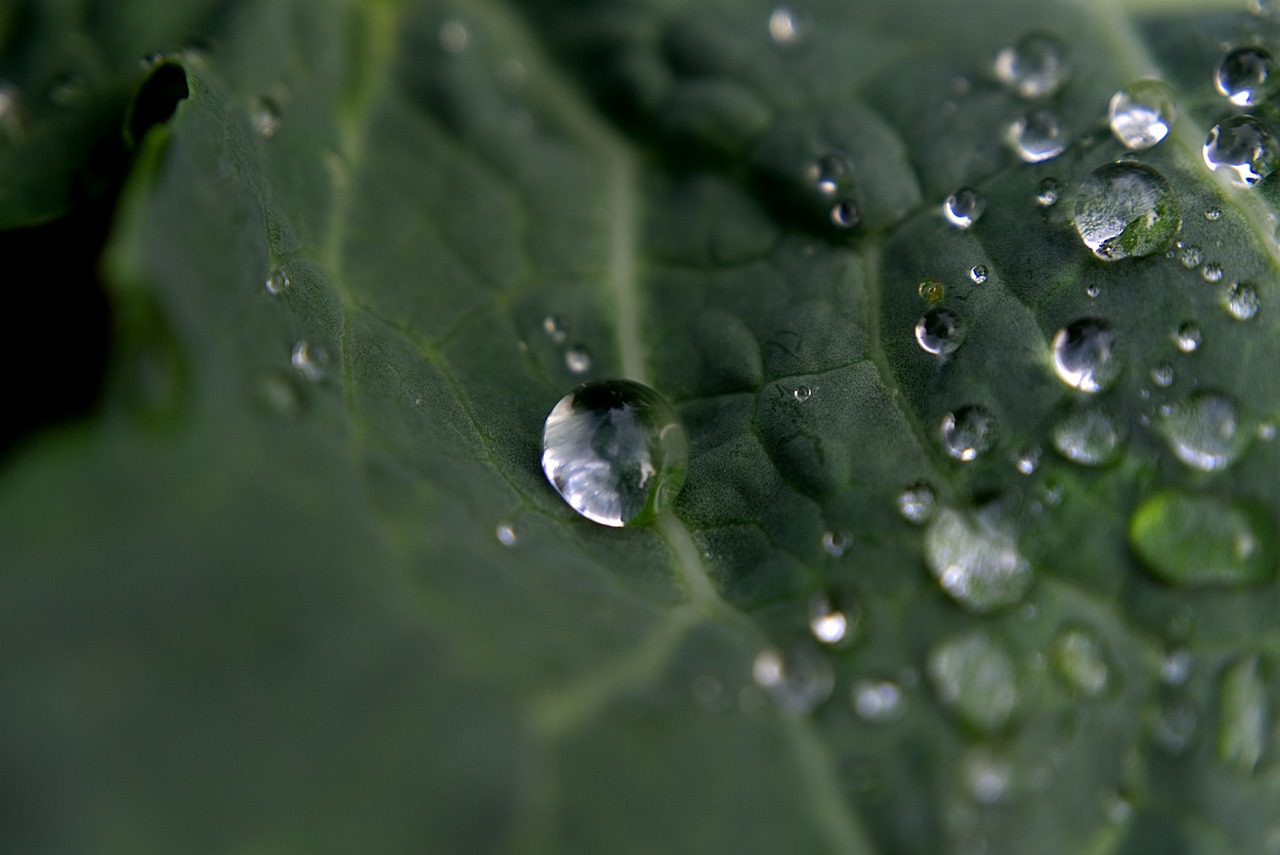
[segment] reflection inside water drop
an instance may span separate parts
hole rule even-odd
[[[997,423],[993,413],[981,406],[968,406],[945,414],[941,422],[940,429],[944,449],[954,459],[964,462],[972,461],[992,448],[996,439]]]
[[[291,363],[295,370],[306,379],[314,382],[324,378],[329,361],[329,353],[323,346],[313,345],[304,340],[300,340],[295,345],[291,353]]]
[[[995,76],[999,81],[1025,98],[1039,98],[1053,94],[1065,82],[1069,75],[1066,47],[1055,35],[1041,32],[1034,32],[1024,36],[1014,44],[1003,48],[997,53],[994,63]]]
[[[1163,82],[1155,79],[1145,79],[1134,82],[1114,94],[1110,102],[1108,114],[1110,126],[1114,135],[1123,145],[1132,150],[1147,149],[1162,141],[1166,137],[1177,114],[1176,106],[1171,88]]]
[[[1119,161],[1101,166],[1090,174],[1078,189],[1074,209],[1075,225],[1080,238],[1098,258],[1108,261],[1147,256],[1164,249],[1174,238],[1181,224],[1181,209],[1173,189],[1161,174],[1146,165],[1130,161]]]
[[[1116,352],[1116,334],[1107,322],[1089,317],[1075,322],[1057,331],[1052,342],[1053,369],[1061,381],[1071,387],[1087,393],[1096,393],[1108,387],[1118,377],[1121,365]]]
[[[1057,113],[1048,108],[1037,108],[1020,117],[1010,125],[1007,137],[1016,154],[1026,163],[1039,163],[1055,158],[1064,152],[1068,141],[1060,118]]]
[[[766,691],[782,709],[795,713],[809,713],[829,697],[834,687],[834,673],[831,663],[820,651],[799,645],[785,653],[772,649],[765,649],[756,656],[752,666],[752,676],[757,685]]]
[[[1272,80],[1275,70],[1275,63],[1270,53],[1264,49],[1255,47],[1243,47],[1231,51],[1222,58],[1213,77],[1216,90],[1236,106],[1250,106],[1260,103],[1272,88]]]
[[[1254,116],[1241,115],[1228,118],[1212,128],[1202,150],[1204,162],[1213,171],[1224,175],[1238,186],[1251,187],[1270,175],[1280,161],[1280,143],[1268,128]]]
[[[917,321],[914,330],[915,338],[919,347],[927,353],[934,355],[945,356],[955,352],[964,341],[964,328],[958,315],[948,309],[937,308],[929,311]]]
[[[942,208],[944,216],[951,225],[961,229],[967,229],[980,218],[985,208],[986,203],[984,197],[976,191],[966,187],[951,194],[945,201]]]

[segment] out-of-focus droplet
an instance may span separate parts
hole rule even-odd
[[[805,646],[798,646],[784,653],[771,649],[762,650],[753,661],[752,674],[756,684],[766,691],[779,707],[793,713],[804,714],[813,710],[829,697],[834,687],[834,673],[831,663],[821,651]]]
[[[1222,394],[1209,392],[1196,392],[1181,401],[1166,408],[1161,414],[1160,430],[1177,458],[1191,468],[1207,472],[1224,469],[1238,459],[1248,445],[1249,433],[1240,425],[1236,406],[1231,399]]]
[[[992,638],[979,629],[946,639],[934,647],[928,655],[926,670],[940,703],[953,712],[964,725],[984,735],[996,733],[1007,725],[1019,700],[1016,672],[1012,657]]]
[[[1068,688],[1085,697],[1096,697],[1106,690],[1110,679],[1110,669],[1100,642],[1093,633],[1081,627],[1071,627],[1062,631],[1054,645],[1053,660],[1055,671]]]
[[[1130,84],[1114,94],[1110,102],[1108,114],[1110,126],[1114,135],[1123,145],[1132,150],[1148,149],[1162,141],[1167,135],[1177,115],[1176,104],[1171,88],[1161,80],[1143,79]]]
[[[1022,37],[1015,43],[1001,49],[995,57],[994,66],[995,75],[998,80],[1023,98],[1039,98],[1051,95],[1058,90],[1069,77],[1070,71],[1066,48],[1062,41],[1052,34],[1040,32],[1032,32]]]
[[[325,377],[329,362],[329,354],[326,348],[300,340],[295,345],[291,354],[291,363],[293,367],[301,376],[310,381],[319,381]]]
[[[566,367],[571,374],[581,375],[591,370],[592,362],[590,353],[583,345],[577,345],[566,350],[564,358]]]
[[[1046,177],[1038,184],[1035,200],[1040,207],[1051,207],[1058,201],[1060,192],[1058,183],[1054,178]]]
[[[933,490],[928,484],[916,484],[906,489],[898,496],[897,505],[899,512],[904,519],[916,525],[922,525],[932,517],[936,506],[936,498]]]
[[[1129,538],[1134,551],[1153,575],[1168,584],[1189,587],[1249,585],[1265,581],[1274,576],[1276,552],[1273,524],[1265,507],[1246,499],[1229,500],[1212,495],[1169,490],[1151,495],[1140,504],[1130,520]]]
[[[859,680],[853,685],[850,695],[851,704],[855,712],[862,720],[873,723],[886,723],[900,719],[905,712],[906,699],[902,689],[895,683],[885,680]]]
[[[1007,532],[980,516],[970,517],[948,507],[937,512],[925,531],[924,550],[927,565],[945,592],[970,611],[985,613],[1015,604],[1021,600],[1033,580],[1031,566],[1021,554],[1013,537]]]
[[[507,520],[498,524],[496,528],[496,536],[499,542],[504,546],[511,547],[516,545],[517,541],[517,534],[514,525]]]
[[[1249,656],[1233,664],[1224,674],[1220,688],[1218,754],[1223,763],[1244,774],[1250,774],[1254,772],[1266,751],[1270,735],[1271,715],[1267,689],[1258,656]]]
[[[967,406],[945,414],[940,425],[940,432],[944,450],[954,459],[964,462],[970,462],[989,451],[995,444],[998,428],[995,416],[983,406]]]
[[[1034,109],[1015,120],[1010,126],[1007,137],[1016,154],[1026,163],[1041,163],[1057,157],[1066,150],[1068,139],[1059,116],[1051,109],[1042,107]]]

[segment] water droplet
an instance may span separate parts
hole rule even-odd
[[[941,421],[940,432],[944,448],[950,456],[959,461],[968,462],[987,452],[994,446],[997,433],[997,422],[993,414],[982,406],[968,406],[946,414]]]
[[[975,190],[965,187],[948,196],[943,205],[943,214],[950,224],[961,229],[966,229],[973,225],[981,216],[986,207],[986,199]]]
[[[1215,222],[1221,219],[1223,212],[1218,207],[1210,207],[1204,211],[1204,218],[1208,221]]]
[[[658,393],[632,380],[593,380],[574,389],[557,403],[546,419],[543,436],[542,467],[549,481],[575,511],[594,522],[616,528],[660,514],[673,501],[683,482],[688,456],[686,435],[669,404]]]
[[[921,298],[930,303],[935,303],[941,300],[944,295],[944,287],[941,281],[934,278],[924,278],[919,283],[918,288],[918,292]]]
[[[513,523],[503,521],[496,528],[496,536],[499,542],[503,545],[509,547],[515,546],[517,542],[517,536]]]
[[[1256,431],[1256,434],[1260,440],[1269,442],[1275,439],[1277,435],[1277,425],[1273,422],[1267,421],[1259,424]]]
[[[1201,269],[1201,276],[1204,281],[1211,284],[1221,281],[1224,276],[1224,271],[1220,264],[1213,262],[1208,262]]]
[[[1014,44],[1003,48],[997,53],[994,63],[994,72],[998,80],[1023,98],[1038,98],[1050,95],[1059,89],[1069,76],[1070,71],[1065,46],[1056,36],[1042,32],[1033,32],[1024,36]]]
[[[1188,701],[1181,699],[1168,700],[1161,706],[1157,713],[1152,734],[1157,745],[1169,754],[1180,754],[1187,748],[1193,738],[1199,722],[1195,709]]]
[[[1151,380],[1157,387],[1166,388],[1172,385],[1175,380],[1175,373],[1173,367],[1167,363],[1162,363],[1153,367],[1150,373]]]
[[[860,610],[855,603],[845,605],[844,609],[835,607],[827,596],[820,594],[811,599],[809,609],[809,628],[814,637],[820,642],[827,645],[836,645],[854,636],[860,621]]]
[[[794,45],[800,40],[807,30],[805,23],[795,11],[788,7],[781,6],[774,9],[768,20],[768,31],[773,41],[780,46],[787,47]]]
[[[1264,754],[1269,736],[1270,719],[1266,683],[1261,677],[1258,656],[1251,656],[1237,662],[1226,671],[1222,679],[1220,702],[1218,753],[1221,761],[1245,774],[1253,773]]]
[[[1239,426],[1236,407],[1232,400],[1221,394],[1197,392],[1182,401],[1163,410],[1160,428],[1175,456],[1182,462],[1192,468],[1208,472],[1224,469],[1239,458],[1248,442],[1248,433]]]
[[[952,711],[964,725],[982,734],[992,734],[1003,729],[1011,717],[1018,702],[1015,666],[1011,657],[1000,645],[984,632],[974,631],[946,639],[933,648],[928,655],[926,669],[940,703]]]
[[[1193,662],[1190,651],[1185,648],[1176,648],[1166,653],[1160,664],[1160,680],[1168,685],[1177,686],[1184,684],[1189,676]]]
[[[1018,456],[1015,462],[1015,466],[1018,472],[1025,476],[1029,476],[1035,473],[1039,467],[1043,451],[1038,447],[1033,447],[1025,450]]]
[[[325,376],[329,360],[329,353],[324,347],[310,344],[304,340],[300,340],[295,345],[291,354],[291,364],[296,371],[306,379],[314,382],[321,380]]]
[[[1059,185],[1055,179],[1051,177],[1043,178],[1038,185],[1035,199],[1037,204],[1041,207],[1051,207],[1057,203],[1060,193]]]
[[[1183,245],[1178,248],[1178,262],[1185,268],[1189,270],[1197,268],[1203,262],[1203,252],[1198,246],[1192,245]]]
[[[1053,366],[1058,378],[1069,387],[1088,393],[1096,393],[1110,386],[1120,373],[1121,364],[1116,352],[1116,334],[1107,322],[1086,317],[1056,331],[1051,345]]]
[[[1174,342],[1178,349],[1184,353],[1191,353],[1198,349],[1202,340],[1202,334],[1201,329],[1195,321],[1186,321],[1179,326],[1174,335]]]
[[[1060,117],[1053,111],[1047,108],[1037,108],[1020,117],[1009,126],[1008,139],[1015,152],[1026,163],[1041,163],[1052,159],[1062,154],[1066,150],[1067,140]]]
[[[1242,47],[1231,51],[1225,55],[1218,65],[1214,79],[1216,90],[1237,106],[1249,106],[1258,104],[1265,99],[1272,86],[1271,81],[1275,71],[1275,63],[1269,51],[1255,47]]]
[[[861,218],[860,210],[854,202],[847,200],[835,203],[830,210],[830,217],[832,224],[841,229],[852,229],[860,222]]]
[[[1115,93],[1111,99],[1108,113],[1111,130],[1115,136],[1123,145],[1132,150],[1142,150],[1154,146],[1166,137],[1177,114],[1175,101],[1171,88],[1161,80],[1144,79],[1132,83]]]
[[[1175,193],[1165,178],[1149,166],[1131,161],[1120,161],[1101,166],[1088,176],[1077,191],[1074,209],[1075,225],[1080,238],[1098,258],[1108,261],[1147,256],[1166,248],[1174,238],[1181,224],[1181,210]]]
[[[946,356],[956,351],[964,341],[965,330],[958,316],[952,311],[942,308],[936,308],[929,311],[917,321],[914,331],[916,340],[922,350],[933,355]]]
[[[1012,537],[983,518],[971,518],[952,509],[942,509],[928,526],[924,536],[924,552],[927,565],[944,590],[964,607],[975,612],[984,613],[1014,604],[1021,600],[1032,581],[1031,567],[1019,551]]]
[[[563,344],[567,337],[568,328],[564,320],[559,315],[548,315],[543,319],[542,328],[545,334],[556,344]]]
[[[928,484],[917,484],[904,490],[898,497],[897,506],[902,517],[913,524],[920,525],[928,521],[935,511],[936,499],[933,489]]]
[[[840,532],[828,530],[824,533],[822,539],[823,548],[826,552],[834,557],[838,557],[842,556],[852,543],[852,539],[847,532]]]
[[[281,110],[278,103],[266,95],[255,98],[250,105],[250,122],[253,129],[257,134],[265,139],[272,139],[278,131],[281,123]]]
[[[1095,283],[1090,283],[1086,288],[1086,296],[1092,299],[1097,298],[1101,293],[1101,288],[1099,284]]]
[[[281,294],[291,286],[291,279],[285,271],[277,269],[272,272],[265,281],[265,287],[268,293],[274,296]]]
[[[443,23],[439,30],[438,36],[441,47],[447,52],[453,54],[459,54],[466,50],[470,42],[470,32],[465,24],[457,20],[450,20]]]
[[[1068,688],[1085,697],[1097,697],[1107,688],[1110,677],[1110,670],[1100,642],[1091,632],[1079,627],[1071,627],[1063,631],[1055,642],[1053,653],[1053,662],[1055,671]]]
[[[996,803],[1008,789],[1013,775],[1013,766],[1006,760],[999,758],[986,745],[970,749],[965,755],[962,768],[962,776],[967,790],[977,802],[987,805]]]
[[[981,285],[986,283],[989,275],[986,265],[976,265],[970,269],[970,280],[976,285]]]
[[[758,654],[753,663],[752,672],[755,682],[770,695],[778,706],[790,712],[803,714],[812,711],[830,696],[834,686],[834,672],[830,662],[820,651],[799,645],[785,654],[772,649],[765,649]]]
[[[1152,574],[1168,584],[1197,587],[1253,584],[1270,579],[1274,572],[1275,547],[1269,512],[1263,505],[1243,499],[1230,501],[1213,496],[1179,491],[1164,491],[1149,497],[1140,504],[1130,521],[1129,538],[1135,552]]]
[[[874,723],[886,723],[900,719],[905,712],[905,697],[899,686],[892,682],[881,680],[859,680],[852,687],[850,697],[854,711],[862,720]]]
[[[1241,321],[1252,319],[1258,313],[1260,306],[1260,299],[1255,288],[1251,285],[1246,283],[1233,283],[1228,289],[1224,297],[1224,304],[1230,315],[1235,319]]]
[[[1056,425],[1053,434],[1054,446],[1058,452],[1071,461],[1086,466],[1101,466],[1114,461],[1117,457],[1124,439],[1124,433],[1113,418],[1105,411],[1097,407],[1085,407],[1074,410]]]
[[[1251,187],[1271,174],[1280,160],[1280,145],[1273,134],[1256,118],[1245,114],[1228,118],[1212,128],[1203,147],[1203,159],[1210,169],[1223,174],[1239,187]]]
[[[566,367],[570,373],[578,375],[584,374],[591,370],[592,359],[589,351],[583,345],[577,345],[566,350],[564,357]]]

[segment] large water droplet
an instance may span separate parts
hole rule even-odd
[[[1149,497],[1138,508],[1130,521],[1129,537],[1135,552],[1153,575],[1170,584],[1190,586],[1224,586],[1256,583],[1272,578],[1275,566],[1275,547],[1270,516],[1265,507],[1243,499],[1231,501],[1213,496],[1166,490]]]
[[[899,496],[897,502],[898,509],[903,518],[916,525],[922,525],[932,517],[936,507],[936,498],[933,490],[928,484],[917,484],[904,490]]]
[[[1264,49],[1255,47],[1242,47],[1231,51],[1222,58],[1215,72],[1214,81],[1216,89],[1236,106],[1249,106],[1259,104],[1273,87],[1272,83],[1275,71],[1275,62],[1271,54]]]
[[[1116,334],[1107,322],[1086,317],[1056,331],[1052,344],[1053,369],[1061,381],[1070,387],[1088,393],[1097,393],[1112,384],[1119,374],[1121,364],[1116,352]]]
[[[1009,761],[996,756],[988,746],[978,746],[966,752],[962,767],[962,776],[967,790],[976,801],[982,804],[994,804],[1001,798],[1008,788],[1013,778],[1013,767]]]
[[[985,198],[975,190],[965,187],[948,196],[943,205],[943,215],[951,225],[961,229],[966,229],[973,225],[981,216],[986,206]]]
[[[876,723],[887,723],[901,718],[905,711],[905,697],[900,687],[893,682],[881,680],[860,680],[852,686],[850,697],[851,703],[856,714],[865,721]]]
[[[983,631],[974,631],[946,639],[932,649],[928,656],[926,669],[940,703],[952,711],[964,725],[984,735],[1000,731],[1008,722],[1018,702],[1018,692],[1015,667],[1012,659],[1004,649]]]
[[[1181,210],[1175,193],[1165,178],[1149,166],[1131,161],[1119,161],[1101,166],[1088,176],[1077,191],[1074,209],[1075,225],[1080,238],[1098,258],[1109,261],[1146,256],[1165,249],[1172,242],[1181,224]]]
[[[1112,416],[1100,408],[1092,406],[1074,410],[1061,420],[1055,427],[1053,435],[1054,448],[1070,461],[1087,466],[1101,466],[1114,461],[1118,456],[1125,437],[1124,432]]]
[[[1226,764],[1245,774],[1253,773],[1262,758],[1269,740],[1270,716],[1266,683],[1262,676],[1258,656],[1250,656],[1232,665],[1224,674],[1221,685],[1218,748],[1219,757]]]
[[[929,311],[917,321],[914,331],[916,340],[922,350],[930,354],[944,356],[955,352],[963,342],[965,332],[964,327],[958,315],[948,309],[937,308]]]
[[[1021,600],[1032,581],[1031,567],[1019,551],[1015,542],[1009,534],[983,518],[971,518],[953,509],[943,508],[925,530],[924,552],[927,565],[944,590],[962,605],[972,611],[984,613],[1014,604]]]
[[[1248,444],[1249,434],[1239,423],[1236,407],[1232,400],[1219,393],[1197,392],[1182,401],[1165,408],[1161,413],[1160,429],[1177,458],[1190,467],[1208,472],[1226,468],[1238,458]]]
[[[929,303],[935,303],[941,300],[944,295],[945,289],[942,282],[937,279],[928,277],[921,280],[918,285],[918,293],[922,299]]]
[[[329,353],[325,347],[311,344],[304,340],[300,340],[295,345],[291,353],[291,363],[295,370],[306,379],[314,382],[323,379],[326,373],[329,362]]]
[[[758,654],[753,662],[752,673],[755,682],[768,693],[780,707],[791,712],[804,714],[813,710],[830,696],[834,686],[834,671],[828,659],[819,651],[807,646],[797,646],[784,654],[774,649],[765,649]]]
[[[678,493],[684,478],[688,455],[686,434],[668,403],[650,388],[630,380],[594,380],[576,388],[557,403],[546,419],[543,436],[542,467],[549,481],[575,511],[594,522],[616,527],[643,520],[664,510]]]
[[[968,462],[987,452],[994,446],[997,435],[997,422],[993,414],[983,406],[967,406],[944,415],[940,425],[940,433],[944,448],[950,456],[959,461]]]
[[[1018,156],[1026,163],[1039,163],[1055,158],[1064,152],[1068,141],[1059,116],[1053,111],[1047,108],[1037,108],[1020,117],[1009,126],[1008,139]]]
[[[1142,150],[1154,146],[1166,137],[1177,113],[1172,89],[1162,81],[1153,79],[1143,79],[1130,84],[1114,94],[1109,104],[1109,121],[1112,132],[1121,143],[1131,150]]]
[[[1251,187],[1270,175],[1280,161],[1280,145],[1271,131],[1256,118],[1245,114],[1228,118],[1212,128],[1203,147],[1203,159],[1211,170],[1222,173],[1238,186]]]
[[[1079,627],[1072,627],[1064,630],[1055,643],[1053,653],[1053,662],[1056,673],[1071,690],[1085,697],[1096,697],[1106,690],[1110,677],[1110,670],[1100,642],[1091,632]]]
[[[1238,282],[1231,285],[1224,296],[1224,304],[1229,313],[1234,319],[1242,321],[1249,320],[1256,316],[1261,306],[1260,299],[1255,288],[1251,284]]]
[[[998,80],[1024,98],[1037,98],[1050,95],[1059,89],[1069,76],[1070,72],[1065,45],[1055,36],[1041,32],[1033,32],[1024,36],[1014,44],[1003,48],[997,53],[994,63],[994,71]]]

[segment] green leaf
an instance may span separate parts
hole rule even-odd
[[[1231,4],[814,1],[788,8],[741,2],[222,0],[182,4],[49,1],[0,8],[0,69],[22,109],[1,115],[0,226],[33,226],[99,196],[111,175],[87,182],[98,146],[133,149],[101,268],[115,331],[107,382],[92,417],[44,430],[10,452],[0,473],[0,838],[6,851],[203,852],[1270,852],[1280,845],[1280,735],[1275,725],[1280,596],[1272,531],[1280,501],[1279,177],[1246,190],[1203,163],[1208,128],[1237,112],[1212,83],[1224,44],[1280,48],[1280,22]],[[638,379],[672,401],[690,437],[690,465],[676,508],[649,524],[610,530],[575,515],[539,469],[541,423],[557,400],[588,376]],[[1075,191],[1093,170],[1129,154],[1106,125],[1111,93],[1148,75],[1169,81],[1180,109],[1167,140],[1133,156],[1169,181],[1182,218],[1170,252],[1101,261],[1076,233]],[[992,72],[997,53],[1035,31],[1057,34],[1071,71],[1059,87],[1028,100]],[[1059,331],[1087,318],[1105,322],[1120,366],[1093,395],[1053,358]],[[1007,139],[1012,122],[1041,107],[1060,117],[1065,152],[1028,165]],[[929,310],[949,311],[963,335],[945,356],[921,348],[916,325]],[[965,186],[986,201],[971,228],[949,225],[942,203]],[[49,94],[66,73],[81,82],[69,104]],[[1199,345],[1184,353],[1175,331],[1196,324]],[[1280,115],[1268,101],[1249,111],[1276,129]],[[1241,282],[1253,288],[1256,312],[1240,309]],[[47,344],[21,370],[46,372]],[[1174,240],[1150,230],[1128,248]]]

